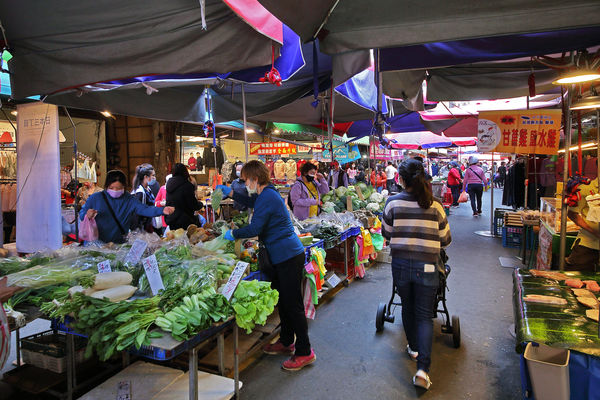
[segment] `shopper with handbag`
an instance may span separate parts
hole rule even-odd
[[[483,169],[478,164],[478,157],[474,156],[470,156],[468,161],[469,167],[464,171],[463,188],[469,195],[471,201],[471,205],[473,213],[473,216],[478,216],[482,214],[482,197],[484,186],[488,184],[488,180],[484,173]]]
[[[80,222],[86,219],[95,220],[98,231],[98,239],[105,243],[121,243],[125,242],[129,227],[134,216],[153,217],[173,214],[174,207],[157,207],[149,206],[138,201],[132,194],[125,192],[126,182],[127,180],[124,173],[118,170],[112,170],[107,173],[105,183],[105,189],[101,192],[92,194],[88,199],[79,214]]]
[[[199,225],[199,221],[195,214],[198,210],[202,209],[203,204],[197,200],[195,186],[191,183],[189,173],[187,167],[181,163],[175,163],[171,172],[172,176],[166,184],[166,205],[175,207],[175,211],[170,215],[164,218],[170,229],[174,231],[180,228],[186,229],[190,224]]]
[[[302,279],[304,274],[305,256],[304,248],[294,231],[288,210],[280,194],[270,182],[270,171],[261,161],[251,160],[240,171],[250,197],[233,192],[229,187],[222,185],[217,186],[226,197],[233,193],[233,199],[255,210],[250,224],[244,228],[226,231],[225,238],[229,240],[257,237],[267,251],[259,254],[259,263],[270,262],[273,273],[271,277],[273,286],[279,293],[278,309],[281,322],[281,333],[278,341],[263,348],[264,353],[275,355],[293,355],[281,366],[287,370],[296,371],[314,362],[316,358],[310,344],[302,294]]]
[[[310,217],[318,216],[321,203],[321,196],[329,192],[329,188],[326,180],[323,175],[317,172],[317,167],[311,163],[304,163],[300,170],[301,175],[292,186],[288,198],[288,204],[292,210],[296,218],[300,220],[304,220]]]

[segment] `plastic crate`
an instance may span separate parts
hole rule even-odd
[[[253,280],[266,281],[267,279],[265,274],[264,274],[260,271],[256,271],[249,273],[243,280],[249,281]]]
[[[327,261],[326,259],[325,265],[327,270],[335,272],[335,273],[346,277],[346,279],[350,280],[354,279],[355,275],[355,263],[354,258],[348,260],[348,271],[346,276],[345,269],[344,261]]]
[[[523,229],[522,227],[511,227],[504,226],[502,229],[502,241],[503,247],[516,248],[521,247],[521,241],[522,237]]]
[[[58,373],[63,373],[66,369],[66,334],[56,333],[52,330],[39,333],[21,339],[21,352],[24,362],[32,365]],[[75,337],[75,363],[83,363],[86,343],[86,340],[80,337]]]
[[[513,211],[512,209],[502,208],[496,208],[494,212],[494,214],[493,227],[495,236],[502,236],[502,228],[504,225],[504,214],[509,211]]]
[[[87,338],[87,335],[85,335],[75,331],[74,329],[69,326],[73,322],[73,318],[66,316],[64,322],[62,322],[58,319],[52,319],[51,322],[51,329],[70,334],[83,338]]]

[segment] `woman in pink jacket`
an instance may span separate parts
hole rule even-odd
[[[464,170],[463,189],[467,191],[470,197],[471,205],[474,217],[482,214],[482,197],[484,185],[487,185],[487,179],[482,168],[477,165],[479,159],[475,156],[470,156],[468,162],[470,166]]]

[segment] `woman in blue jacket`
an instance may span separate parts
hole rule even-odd
[[[270,182],[270,171],[262,162],[254,160],[244,165],[240,174],[245,182],[249,197],[233,192],[231,188],[222,185],[218,186],[226,196],[233,194],[233,199],[255,210],[250,224],[244,228],[226,231],[225,238],[231,240],[256,237],[267,249],[273,269],[272,284],[279,293],[278,309],[281,321],[281,333],[278,341],[263,348],[266,354],[293,354],[291,358],[283,363],[282,367],[287,370],[296,371],[314,362],[317,358],[310,344],[301,288],[305,258],[304,247],[295,233],[287,208],[280,194]]]
[[[125,192],[126,180],[125,174],[117,169],[107,172],[105,184],[105,190],[91,195],[80,212],[79,218],[82,222],[87,215],[87,219],[95,219],[98,228],[99,236],[99,240],[103,242],[123,243],[127,234],[134,215],[146,217],[154,217],[162,215],[169,215],[173,213],[174,207],[154,207],[143,204],[136,199],[133,195]]]

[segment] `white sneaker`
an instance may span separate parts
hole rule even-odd
[[[413,378],[413,385],[422,388],[428,391],[432,383],[430,379],[428,374],[424,371],[419,369]]]
[[[406,350],[408,354],[412,361],[417,361],[418,353],[419,352],[413,351],[412,351],[409,345],[407,345]]]

